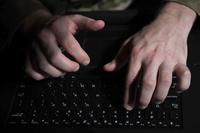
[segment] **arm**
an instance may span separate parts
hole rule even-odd
[[[54,19],[46,25],[42,27],[40,31],[36,33],[33,39],[32,44],[30,48],[27,53],[25,70],[28,75],[37,80],[41,80],[50,77],[58,77],[68,72],[75,72],[79,70],[80,64],[85,65],[89,65],[90,59],[86,52],[82,49],[79,43],[73,35],[80,29],[96,31],[102,29],[105,25],[104,21],[99,20],[95,20],[81,15],[64,15],[62,16],[52,17],[56,19]],[[69,54],[74,57],[74,60],[69,59],[64,53],[63,55],[63,50]]]
[[[188,89],[190,85],[191,75],[189,70],[186,65],[187,59],[187,39],[196,17],[196,13],[188,7],[173,2],[169,2],[162,8],[159,14],[155,20],[150,24],[143,28],[142,30],[131,37],[124,43],[121,49],[116,57],[112,62],[105,65],[105,71],[114,71],[120,68],[126,59],[130,59],[126,82],[124,97],[124,107],[130,111],[136,104],[142,109],[146,108],[150,102],[161,103],[163,102],[167,95],[172,81],[172,74],[175,73],[179,79],[179,86],[177,91],[180,92],[184,91]],[[133,91],[131,89],[132,84],[138,75],[141,69],[143,71],[142,80],[142,86],[139,92]],[[129,94],[132,92],[136,92],[137,96]]]
[[[32,37],[31,41],[32,41],[30,46],[27,50],[26,62],[25,69],[26,73],[31,77],[37,80],[41,80],[50,77],[58,77],[68,72],[75,72],[80,68],[80,64],[85,65],[89,65],[90,59],[86,52],[82,49],[79,43],[74,36],[77,30],[81,29],[88,30],[96,31],[101,29],[104,27],[105,23],[102,21],[95,20],[78,14],[72,15],[51,15],[48,11],[44,10],[39,10],[28,17],[24,20],[21,26],[22,33],[24,33],[28,37]],[[69,54],[74,57],[74,60],[70,60],[67,56],[64,55],[62,49]]]
[[[168,1],[175,2],[186,6],[190,8],[195,11],[199,16],[200,14],[200,0],[166,0]]]
[[[40,10],[48,10],[37,0],[5,0],[5,1],[1,3],[0,10],[0,19],[1,17],[0,26],[0,30],[1,28],[0,35],[0,43],[1,41],[0,47],[0,51],[7,47],[11,42],[16,32],[27,17],[30,16],[36,12]]]
[[[73,35],[79,29],[83,29],[96,31],[102,29],[105,25],[103,21],[97,21],[80,15],[60,16],[54,16],[41,4],[39,0],[8,0],[0,6],[1,11],[0,14],[2,21],[0,21],[1,25],[1,31],[5,33],[5,40],[3,36],[3,43],[1,43],[1,48],[8,45],[12,40],[16,33],[16,31],[21,31],[22,35],[27,37],[31,37],[30,43],[30,49],[27,49],[26,65],[25,67],[27,74],[37,80],[41,80],[50,76],[55,77],[61,76],[66,72],[71,72],[76,71],[80,68],[79,64],[87,65],[90,61],[89,57],[81,47]],[[74,61],[68,59],[62,52],[59,47],[61,46],[63,48],[77,60]]]

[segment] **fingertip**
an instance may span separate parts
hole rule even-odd
[[[37,81],[41,81],[41,80],[45,79],[45,77],[40,75],[38,75],[32,78]]]
[[[105,26],[105,22],[102,20],[95,20],[97,21],[92,21],[90,22],[94,22],[93,25],[93,27],[94,25],[93,30],[99,30],[104,28]]]
[[[77,72],[80,68],[80,66],[77,62],[71,61],[69,65],[68,71],[64,71],[67,72]]]
[[[141,106],[143,105],[139,106],[139,108],[142,110],[144,110],[148,107],[146,106]]]
[[[40,81],[48,77],[34,71],[32,72],[27,72],[27,76],[28,75],[32,78],[37,81]]]
[[[154,95],[152,98],[151,102],[158,105],[163,103],[165,101],[161,98],[157,98],[159,97]],[[166,99],[165,97],[164,99]]]
[[[90,64],[90,59],[87,59],[83,61],[83,65],[84,65],[86,66]]]
[[[80,68],[80,66],[78,65],[74,68],[74,72],[77,72]]]
[[[102,28],[105,27],[105,21],[101,20],[97,20],[96,22],[98,26]]]
[[[191,83],[191,73],[188,69],[184,74],[184,75],[186,78],[186,89],[188,89]]]
[[[116,66],[115,65],[113,62],[111,62],[105,65],[104,66],[104,70],[105,70],[109,72],[110,72],[114,71]]]
[[[191,78],[191,73],[189,69],[184,72],[184,77],[186,77],[190,82]]]
[[[180,77],[179,89],[179,93],[184,91],[188,89],[189,89],[191,82],[191,71],[190,73],[189,69],[186,69],[183,73],[179,75]]]
[[[129,111],[133,110],[134,106],[132,106],[128,104],[125,104],[123,105],[125,109]]]

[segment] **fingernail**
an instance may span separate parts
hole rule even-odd
[[[139,108],[143,110],[147,108],[147,106],[139,106]]]
[[[161,104],[163,102],[161,101],[156,101],[153,103],[157,104]]]
[[[105,66],[109,68],[109,69],[113,69],[114,65],[114,63],[112,62],[109,63]]]
[[[110,62],[105,65],[108,66],[109,66],[113,63],[111,62]]]
[[[152,103],[157,104],[161,104],[163,101],[156,99],[158,98],[153,98],[152,101]]]
[[[79,70],[79,66],[77,66],[74,70],[74,72],[77,72]]]
[[[127,104],[124,104],[124,108],[129,111],[130,111],[134,108],[133,107]]]
[[[90,60],[85,60],[84,62],[83,60],[83,65],[88,65],[90,62]]]

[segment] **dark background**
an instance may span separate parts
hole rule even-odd
[[[136,132],[164,132],[162,133],[169,132],[183,132],[187,133],[195,131],[199,131],[200,124],[199,119],[200,121],[200,103],[199,105],[200,97],[199,98],[200,90],[200,26],[200,22],[198,18],[190,34],[188,41],[189,53],[188,60],[188,64],[191,70],[192,74],[192,81],[191,86],[189,90],[183,94],[183,102],[184,124],[184,130],[161,130],[163,129],[157,130],[144,130],[122,129],[116,129],[106,128],[96,129],[90,128],[92,129],[80,128],[79,129],[73,128],[59,128],[61,127],[53,128],[27,128],[29,127],[23,128],[15,128],[11,131],[29,132],[67,132],[87,132],[91,133],[110,132],[122,133],[125,132],[129,133]],[[12,97],[15,91],[6,87],[15,84],[18,80],[23,70],[23,66],[25,57],[24,49],[15,46],[23,46],[19,40],[20,35],[14,41],[17,45],[13,45],[8,49],[0,53],[0,79],[1,77],[0,86],[0,126],[3,132],[5,132],[3,126],[4,117],[5,118],[9,108]],[[154,18],[155,14],[148,18],[144,17],[142,23],[147,23],[150,19]],[[140,14],[145,14],[145,11]],[[96,16],[98,15],[93,15]]]

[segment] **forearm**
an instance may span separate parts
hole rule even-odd
[[[199,16],[200,14],[200,0],[165,0],[168,1],[174,2],[187,6],[189,8],[190,8],[195,11]]]
[[[46,23],[51,17],[52,16],[51,13],[46,10],[42,9],[38,10],[26,18],[21,25],[20,30],[24,33],[26,33],[24,34],[34,31],[32,30],[37,30],[40,26],[41,25],[44,23]]]
[[[6,0],[0,8],[1,12],[0,13],[1,22],[0,20],[1,36],[1,42],[2,42],[0,46],[1,50],[4,48],[1,48],[5,46],[7,47],[10,42],[11,44],[12,39],[19,28],[25,19],[32,14],[37,11],[42,9],[46,10],[46,8],[37,0]]]
[[[168,2],[161,10],[157,18],[157,19],[161,19],[164,20],[165,23],[167,23],[171,21],[176,21],[177,25],[177,29],[179,27],[184,27],[181,29],[187,33],[189,33],[193,25],[197,15],[196,15],[195,11],[194,11],[191,9],[183,5],[176,3],[172,2]]]

